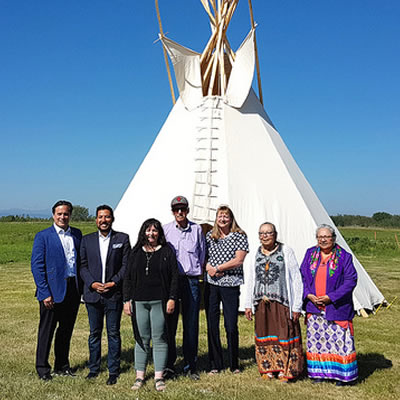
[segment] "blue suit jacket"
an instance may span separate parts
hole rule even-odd
[[[55,303],[61,303],[64,299],[66,293],[67,285],[65,277],[65,267],[66,261],[64,252],[61,241],[55,229],[52,225],[51,227],[37,233],[35,237],[32,251],[31,264],[31,269],[36,286],[36,298],[40,301],[52,296]],[[80,260],[79,253],[82,234],[80,230],[71,227],[71,234],[73,238],[76,255],[76,263],[77,271],[76,284],[79,291],[79,281],[78,283]]]
[[[96,303],[103,297],[113,301],[118,301],[122,300],[122,280],[124,277],[130,250],[129,235],[111,230],[111,234],[106,261],[106,273],[105,282],[116,282],[115,286],[107,292],[101,295],[90,287],[95,282],[102,282],[102,265],[100,252],[98,231],[87,235],[83,237],[80,250],[81,260],[81,265],[80,274],[84,284],[83,291],[85,303]]]

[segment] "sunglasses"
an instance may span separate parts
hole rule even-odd
[[[189,209],[186,207],[175,207],[172,209],[173,213],[184,212],[185,212]]]

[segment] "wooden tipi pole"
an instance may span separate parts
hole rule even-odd
[[[175,105],[176,101],[171,74],[167,53],[164,46],[163,47],[163,52],[167,70],[169,83],[170,87],[173,104]],[[164,35],[160,15],[158,0],[155,0],[155,4],[157,13],[157,16],[159,24],[160,34],[163,39]]]
[[[263,103],[263,99],[261,81],[260,70],[258,52],[256,40],[256,34],[254,31],[254,44],[256,61],[257,77],[258,81],[259,97],[261,104],[264,105]],[[251,0],[248,0],[250,13],[251,23],[251,25],[253,29],[255,28],[253,12]]]

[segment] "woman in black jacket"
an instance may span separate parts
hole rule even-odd
[[[157,391],[165,391],[165,383],[163,379],[163,373],[166,363],[168,352],[165,321],[165,313],[170,314],[174,311],[178,285],[178,272],[177,263],[174,251],[167,244],[161,224],[157,219],[148,219],[143,224],[139,232],[137,243],[132,250],[129,257],[127,269],[123,285],[124,313],[131,316],[134,334],[136,342],[135,349],[135,361],[136,379],[132,389],[137,390],[143,386],[150,347],[150,340],[152,340],[154,365],[155,369],[155,386]]]

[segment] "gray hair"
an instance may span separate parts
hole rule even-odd
[[[320,229],[328,229],[331,233],[332,237],[336,242],[336,234],[335,230],[331,225],[327,224],[319,224],[316,230],[316,236],[318,236],[318,233]]]
[[[276,229],[276,227],[273,223],[269,222],[265,222],[261,224],[260,227],[261,229],[261,226],[265,225],[269,225],[272,226],[274,231],[277,237],[277,233],[278,233]]]

